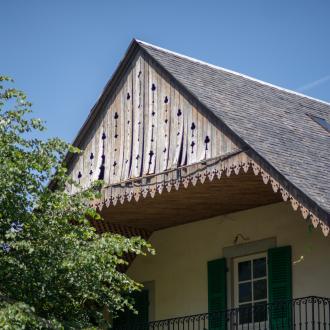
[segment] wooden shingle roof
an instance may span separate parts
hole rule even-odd
[[[330,120],[330,104],[256,80],[252,78],[181,55],[140,41],[135,42],[149,55],[217,118],[244,144],[251,148],[255,154],[263,163],[273,171],[272,175],[278,178],[290,191],[293,195],[298,194],[303,195],[310,205],[314,203],[314,210],[330,223],[330,191],[329,187],[330,177],[329,173],[330,155],[330,134],[312,119],[311,115],[325,119],[329,124]]]

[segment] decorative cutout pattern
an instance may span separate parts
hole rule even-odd
[[[105,142],[106,136],[104,132],[102,134],[102,150],[101,161],[101,165],[99,169],[100,171],[99,170],[98,180],[102,180],[104,179],[105,165]]]
[[[80,170],[84,189],[94,180],[103,178],[108,185],[150,174],[158,173],[197,162],[203,159],[216,157],[231,151],[236,147],[226,136],[219,141],[220,131],[211,123],[207,124],[206,117],[187,100],[173,83],[159,74],[151,62],[146,61],[141,57],[137,56],[136,60],[114,92],[102,115],[91,129],[88,141],[84,141],[84,152],[70,170],[76,179]],[[106,141],[101,138],[102,132],[107,136]],[[68,189],[74,193],[75,187]],[[206,135],[210,142],[205,143]],[[90,158],[92,153],[95,158]]]
[[[92,181],[93,171],[94,156],[93,152],[91,152],[90,157],[90,172],[89,170],[90,181]]]
[[[165,188],[169,193],[173,187],[177,190],[181,188],[187,188],[191,183],[194,187],[199,180],[203,184],[206,179],[213,182],[214,178],[220,179],[224,175],[229,176],[247,172],[251,168],[255,175],[259,175],[262,177],[264,184],[271,184],[274,193],[280,193],[284,201],[290,201],[293,210],[300,210],[303,218],[305,219],[309,218],[315,228],[319,225],[325,237],[329,235],[330,228],[303,205],[287,192],[288,191],[275,180],[269,174],[242,151],[238,150],[224,156],[183,167],[179,170],[173,170],[150,177],[148,184],[145,180],[130,180],[120,185],[113,185],[105,188],[103,200],[94,202],[94,206],[101,210],[105,206],[116,205],[118,199],[121,203],[128,202],[132,199],[127,196],[133,196],[137,202],[141,197],[146,198],[149,193],[152,199],[157,191],[161,195]],[[117,191],[120,186],[121,191],[119,195]]]
[[[97,202],[98,207],[114,205],[118,202],[122,203],[150,195],[151,197],[166,190],[185,188],[190,184],[196,185],[198,181],[203,183],[207,179],[212,180],[216,177],[235,175],[242,171],[247,172],[251,167],[255,175],[261,175],[265,184],[270,183],[275,193],[280,193],[284,201],[289,201],[295,210],[300,209],[304,219],[310,218],[314,227],[320,226],[325,236],[329,234],[329,227],[292,196],[262,168],[246,156],[233,157],[223,158],[226,154],[232,154],[236,147],[234,143],[216,127],[180,93],[177,86],[157,73],[152,62],[146,61],[138,55],[131,69],[122,80],[105,109],[101,124],[95,125],[88,141],[84,142],[84,153],[73,162],[70,169],[72,176],[85,188],[88,184],[88,177],[91,181],[97,178],[104,179],[108,187],[104,192],[104,200]],[[73,185],[67,189],[71,193],[75,193],[77,187]]]

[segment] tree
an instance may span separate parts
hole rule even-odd
[[[0,75],[0,274],[0,329],[82,329],[90,327],[96,328],[105,324],[103,313],[105,306],[114,317],[119,310],[133,309],[130,293],[140,289],[140,285],[118,270],[118,266],[125,263],[124,253],[145,254],[153,251],[149,244],[139,237],[127,238],[116,234],[106,233],[100,236],[90,224],[90,219],[103,220],[91,206],[91,201],[98,197],[101,182],[97,182],[90,189],[82,190],[73,195],[67,195],[65,188],[67,182],[78,184],[68,177],[67,170],[63,161],[67,152],[80,152],[75,148],[57,138],[42,140],[35,136],[46,128],[41,121],[31,117],[31,104],[24,93],[11,87],[12,79]],[[49,181],[55,182],[56,189],[50,189]]]

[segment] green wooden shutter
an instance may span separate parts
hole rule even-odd
[[[134,298],[135,300],[135,307],[138,312],[138,315],[136,315],[136,323],[146,326],[142,328],[148,328],[147,324],[149,320],[149,312],[148,314],[149,308],[149,297],[148,290],[141,290],[143,291],[137,293]]]
[[[270,309],[269,312],[270,329],[292,329],[292,257],[291,246],[285,246],[283,247],[268,249],[268,285]]]
[[[226,329],[227,323],[226,319],[227,297],[227,286],[226,275],[227,271],[226,264],[226,259],[222,258],[208,262],[208,301],[209,323],[209,330],[222,330]]]
[[[138,312],[138,315],[134,314],[131,310],[126,310],[119,315],[119,317],[114,320],[114,329],[123,329],[121,328],[128,329],[133,328],[137,330],[143,330],[148,329],[149,313],[148,314],[149,308],[149,298],[148,290],[143,290],[139,292],[135,292],[132,296],[134,298],[135,304],[134,303],[135,308]]]

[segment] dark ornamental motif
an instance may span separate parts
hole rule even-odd
[[[139,154],[138,154],[135,159],[136,159],[136,169],[138,169],[139,160],[140,158]]]
[[[206,136],[204,141],[205,145],[205,157],[206,159],[206,155],[208,150],[208,144],[210,143],[210,139],[209,136]]]
[[[154,152],[151,150],[150,149],[149,156],[149,165],[153,164],[152,163],[152,157],[154,156]]]
[[[138,139],[136,140],[140,141],[140,133],[141,121],[139,121],[138,124]]]
[[[193,121],[191,125],[192,137],[194,137],[194,132],[196,128],[196,126],[194,122]]]
[[[100,172],[99,170],[98,180],[102,180],[104,179],[105,165],[105,143],[106,135],[104,131],[102,134],[102,149],[101,162],[101,166],[99,168]]]
[[[151,142],[154,142],[154,126],[156,125],[152,124],[152,128],[151,137]]]
[[[113,166],[114,170],[113,171],[113,175],[116,175],[116,169],[117,163],[118,162],[114,161]]]
[[[193,140],[190,145],[191,147],[191,153],[193,154],[194,153],[194,149],[195,143]]]
[[[117,112],[116,111],[114,115],[115,123],[115,133],[114,137],[117,138],[118,138],[118,131],[117,133],[118,125],[118,120],[119,116]]]
[[[139,85],[139,101],[138,108],[141,109],[141,102],[142,88],[142,84],[141,79],[142,71],[139,71],[138,75]]]
[[[165,119],[164,121],[166,126],[168,123],[168,104],[169,100],[167,96],[166,95],[164,99],[165,109]],[[166,146],[163,151],[164,155],[164,157],[163,162],[166,163],[167,161],[166,153],[167,149]],[[167,134],[167,129],[166,127],[164,137],[166,141],[168,135]]]
[[[78,174],[77,178],[78,176],[78,181],[80,185],[80,179],[82,178],[82,174],[79,170]]]
[[[98,178],[98,180],[102,180],[104,179],[105,163],[105,155],[102,155],[101,158],[102,160],[100,168],[99,168],[100,170]]]
[[[204,142],[206,145],[206,150],[208,150],[208,144],[210,141],[210,140],[209,136],[206,136]]]
[[[182,115],[182,112],[180,108],[179,108],[177,112],[178,123],[177,121],[178,129],[177,136],[179,137],[181,133],[180,132],[180,119]],[[177,148],[179,148],[181,143],[183,142],[181,141],[180,140],[178,137],[177,142]]]
[[[90,158],[90,169],[89,173],[90,177],[90,182],[92,179],[93,170],[93,165],[94,155],[92,151],[89,158]]]
[[[152,92],[152,101],[153,105],[155,101],[155,93],[154,93],[156,89],[156,87],[154,83],[153,83],[151,88]]]

